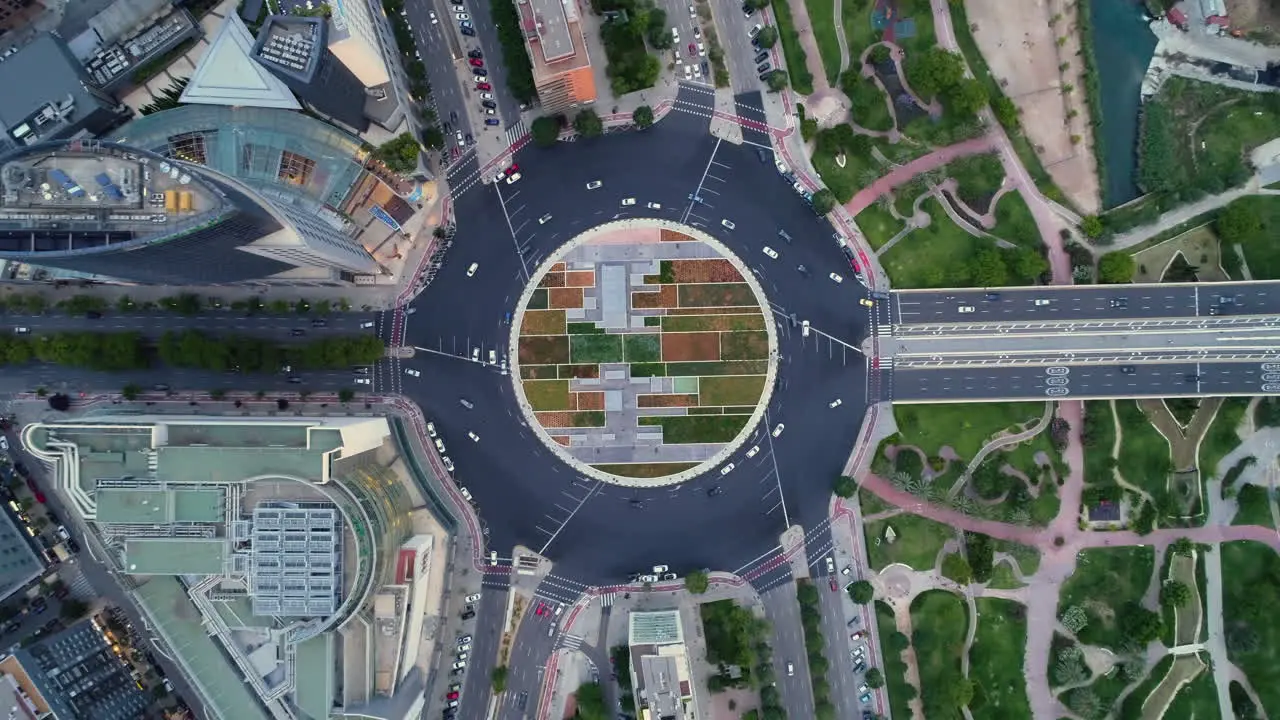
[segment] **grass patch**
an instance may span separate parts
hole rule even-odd
[[[805,5],[827,80],[830,85],[836,85],[840,69],[841,59],[834,14],[834,3],[829,0],[805,0]],[[789,56],[787,70],[791,70]]]
[[[1039,550],[1035,547],[1012,541],[995,539],[993,545],[995,551],[1010,554],[1016,561],[1023,575],[1028,576],[1037,572],[1039,568],[1041,557]]]
[[[566,331],[565,310],[543,310],[541,311],[528,311],[523,314],[520,331],[520,335],[563,335]]]
[[[597,326],[596,322],[575,322],[571,323],[567,323],[566,333],[570,335],[605,334],[606,330]]]
[[[1039,252],[1042,247],[1042,240],[1030,210],[1020,192],[1015,191],[1006,193],[1002,196],[995,210],[996,219],[995,234],[1022,247]]]
[[[939,449],[946,444],[952,447],[961,458],[972,458],[995,432],[1021,423],[1038,421],[1045,409],[1042,403],[1001,403],[895,405],[894,414],[902,444],[917,446],[930,456],[937,455]]]
[[[867,516],[898,509],[896,506],[886,502],[877,495],[863,488],[859,488],[858,495],[861,513],[864,517]]]
[[[604,411],[579,411],[570,413],[570,426],[579,428],[592,427],[604,427],[606,418]]]
[[[1169,704],[1163,716],[1167,718],[1194,718],[1198,720],[1214,720],[1221,717],[1218,702],[1216,683],[1208,662],[1209,658],[1201,653],[1200,657],[1205,666],[1196,677],[1182,687]]]
[[[764,331],[741,331],[720,333],[720,357],[727,361],[759,360],[768,357],[768,334]]]
[[[1272,195],[1248,196],[1236,200],[1231,204],[1243,206],[1258,216],[1261,225],[1260,229],[1247,235],[1238,244],[1242,250],[1252,278],[1256,280],[1280,280],[1280,245],[1274,241],[1280,233],[1280,197]],[[1232,244],[1221,249],[1222,264],[1233,278],[1243,278],[1242,267]]]
[[[937,557],[945,542],[955,537],[956,531],[953,527],[913,514],[901,513],[890,518],[866,523],[864,527],[868,549],[868,557],[871,567],[878,571],[892,564],[901,563],[917,570],[929,570],[934,567]],[[890,543],[885,540],[885,532],[891,526],[896,536],[894,542]]]
[[[1229,397],[1224,400],[1202,441],[1199,450],[1199,467],[1204,478],[1218,477],[1218,468],[1222,459],[1239,445],[1241,441],[1237,432],[1247,410],[1249,398],[1239,397]]]
[[[764,315],[757,314],[725,315],[682,315],[668,316],[661,318],[661,326],[664,332],[734,331],[751,330],[762,330],[765,326]]]
[[[1223,583],[1223,610],[1229,660],[1243,670],[1258,695],[1266,715],[1272,717],[1280,713],[1280,623],[1274,622],[1274,609],[1280,601],[1280,555],[1266,545],[1251,540],[1222,543],[1220,547],[1223,576],[1229,580]]]
[[[765,375],[755,376],[711,376],[700,378],[699,385],[699,404],[703,406],[750,406],[758,402],[763,391]]]
[[[1081,551],[1076,569],[1070,578],[1062,585],[1058,609],[1059,618],[1071,607],[1080,607],[1088,615],[1088,625],[1076,635],[1082,643],[1118,649],[1124,640],[1115,616],[1127,602],[1140,602],[1151,581],[1154,565],[1154,551],[1152,547],[1135,547],[1094,548]]]
[[[1173,470],[1169,443],[1148,420],[1134,400],[1117,400],[1114,407],[1122,429],[1122,439],[1117,460],[1117,466],[1121,474],[1128,482],[1145,489],[1155,497],[1167,489],[1169,475]]]
[[[645,478],[657,478],[676,474],[694,468],[700,463],[688,462],[674,462],[670,463],[635,463],[599,464],[591,466],[601,471],[624,477]]]
[[[791,87],[800,95],[809,95],[813,93],[813,78],[807,67],[807,58],[799,39],[788,3],[784,0],[778,0],[770,5],[782,45],[786,64],[786,69],[789,74]]]
[[[570,409],[569,380],[525,380],[523,384],[526,397],[533,411],[557,411]]]
[[[644,316],[644,327],[661,327],[662,322],[662,318],[657,316]]]
[[[630,373],[631,377],[662,377],[666,376],[667,372],[665,364],[661,363],[634,363],[630,365]]]
[[[974,642],[969,651],[970,667],[969,677],[977,683],[973,700],[968,705],[974,720],[1003,720],[1007,718],[1031,718],[1032,714],[1026,690],[1023,662],[1027,632],[1026,607],[1014,601],[992,598],[977,598],[976,607],[979,618]]]
[[[880,40],[880,35],[872,26],[871,15],[875,0],[843,0],[841,4],[841,16],[840,20],[844,29],[846,41],[848,45],[851,59],[850,68],[857,69],[860,56],[865,49]]]
[[[877,250],[889,242],[906,225],[898,219],[878,202],[870,205],[855,217],[855,222],[863,232],[873,250]]]
[[[529,301],[526,306],[526,310],[544,310],[548,308],[549,299],[549,294],[546,288],[538,288],[532,293]]]
[[[855,57],[851,57],[850,69],[841,78],[840,87],[850,98],[851,120],[858,125],[869,130],[888,131],[894,127],[894,119],[889,109],[885,95],[872,79],[862,76]]]
[[[1013,571],[1008,561],[1002,561],[993,566],[992,577],[987,586],[994,589],[1016,589],[1024,586],[1026,583],[1019,581],[1016,575]]]
[[[663,428],[663,443],[671,444],[725,443],[731,441],[742,429],[750,418],[749,415],[702,415],[698,416],[647,416],[638,418],[638,424],[642,426],[659,426]]]
[[[1270,528],[1274,528],[1268,489],[1257,485],[1247,484],[1241,487],[1237,495],[1238,510],[1232,521],[1231,525],[1255,525]]]
[[[886,647],[882,653],[884,665],[882,669],[885,679],[891,716],[899,718],[911,718],[909,700],[917,695],[916,689],[907,682],[906,677],[907,666],[903,660],[901,652],[893,652]],[[884,642],[897,631],[894,611],[887,603],[875,601],[875,616],[877,625],[878,637]]]
[[[1086,449],[1084,453],[1084,479],[1088,485],[1111,485],[1115,483],[1113,470],[1116,462],[1111,453],[1115,439],[1114,417],[1109,400],[1091,400],[1085,402],[1084,425],[1082,432],[1082,442]]]
[[[518,360],[523,365],[555,365],[566,364],[570,363],[569,336],[536,336],[520,338],[518,342]]]
[[[661,360],[660,336],[656,334],[627,334],[622,336],[624,340],[624,353],[626,361],[630,363],[653,363]]]
[[[623,361],[623,335],[605,334],[603,335],[576,335],[570,336],[570,355],[572,363],[614,363]]]
[[[764,375],[767,370],[767,360],[752,360],[749,361],[676,362],[666,363],[666,375],[673,377],[697,377],[713,375]]]
[[[1000,189],[1005,175],[1004,170],[997,155],[993,153],[984,153],[958,159],[947,164],[944,173],[957,181],[956,193],[965,203],[978,212],[988,211],[991,198]]]
[[[983,287],[1006,285],[1026,285],[1035,283],[1041,273],[1037,270],[1030,276],[1018,260],[1019,253],[1027,253],[1026,249],[999,249],[991,239],[974,237],[951,221],[936,198],[928,198],[919,206],[932,220],[927,227],[914,229],[880,257],[894,287],[902,288]],[[1001,206],[1007,201],[1002,199]]]
[[[912,603],[910,612],[914,630],[912,639],[918,663],[925,717],[953,717],[957,710],[945,691],[962,681],[961,656],[970,618],[961,597],[946,591],[932,590],[918,595]]]
[[[758,306],[757,300],[749,285],[745,283],[700,283],[698,284],[682,284],[677,287],[679,308],[699,307],[737,307]]]
[[[1163,401],[1166,407],[1174,417],[1177,422],[1184,428],[1189,424],[1200,404],[1200,398],[1194,398],[1178,397],[1176,398],[1165,398]]]

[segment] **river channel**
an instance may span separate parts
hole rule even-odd
[[[1127,202],[1141,194],[1136,184],[1138,131],[1141,102],[1141,83],[1158,42],[1144,19],[1145,8],[1139,0],[1088,0],[1091,5],[1093,45],[1099,74],[1102,115],[1101,133],[1104,144],[1105,185],[1101,188],[1103,207],[1108,208]]]

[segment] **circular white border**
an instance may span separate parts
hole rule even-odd
[[[579,234],[561,246],[538,266],[519,298],[511,327],[508,349],[508,364],[518,403],[526,423],[545,446],[579,473],[596,480],[627,487],[664,487],[688,481],[721,464],[741,447],[754,429],[763,419],[776,385],[778,358],[778,336],[770,305],[763,288],[748,265],[723,243],[701,230],[673,221],[651,218],[610,221],[591,228]],[[603,234],[627,229],[654,229],[678,232],[713,247],[738,270],[755,295],[760,311],[764,316],[769,351],[764,389],[749,419],[740,432],[714,455],[691,469],[658,478],[630,478],[601,471],[571,455],[567,448],[553,440],[549,432],[538,421],[526,397],[519,371],[518,348],[523,317],[528,303],[543,277],[569,252]]]

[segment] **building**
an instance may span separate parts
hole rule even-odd
[[[10,509],[0,509],[0,550],[0,602],[19,591],[41,575],[46,567],[32,546],[30,534],[9,511],[19,508],[14,502]]]
[[[559,113],[594,102],[597,98],[595,83],[581,20],[581,11],[576,0],[514,0],[519,13],[521,27],[532,66],[537,94],[543,109],[549,113]]]
[[[69,50],[66,43],[56,35],[44,33],[0,63],[0,143],[0,154],[42,142],[84,136],[94,137],[108,132],[130,119],[133,111],[96,88],[80,62]]]
[[[684,640],[680,611],[672,609],[661,611],[632,612],[628,619],[628,642],[631,658],[631,671],[635,700],[640,716],[653,720],[695,720],[698,716],[694,695],[694,681]]]
[[[85,33],[83,44],[86,52],[93,51],[88,57],[82,59],[87,72],[100,89],[106,92],[115,92],[128,84],[140,68],[176,49],[183,43],[201,37],[203,30],[196,20],[186,9],[175,7],[157,19],[140,18],[137,25],[121,32],[117,38],[110,42],[95,33]]]
[[[0,663],[0,672],[5,677],[0,683],[0,695],[15,694],[10,717],[47,718],[55,720],[137,720],[151,701],[150,696],[142,691],[135,682],[130,667],[119,655],[117,650],[92,619],[85,619],[67,628],[43,637],[15,651]]]
[[[22,28],[39,16],[45,11],[45,6],[35,0],[0,0],[0,38],[10,31]]]
[[[409,491],[394,468],[404,466],[386,418],[269,418],[109,415],[58,423],[29,425],[22,431],[23,446],[51,467],[57,489],[98,535],[112,570],[128,579],[148,625],[173,653],[209,718],[224,720],[363,718],[406,720],[420,716],[434,640],[424,637],[424,623],[441,622],[442,603],[428,588],[442,588],[448,548],[444,538],[417,532],[416,510],[425,500]]]

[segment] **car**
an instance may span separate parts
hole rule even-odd
[[[287,382],[290,384],[301,384],[303,381],[302,377],[292,376],[287,378]]]
[[[1221,295],[1218,299],[1218,303],[1224,305],[1232,305],[1237,304],[1238,300],[1237,295]]]
[[[459,692],[455,691],[450,691],[446,696],[446,700],[457,700],[459,696]]]
[[[473,609],[466,609],[460,616],[462,620],[468,620],[474,618],[476,614]]]
[[[540,602],[535,609],[535,614],[540,616],[546,613],[546,606]]]
[[[464,142],[464,136],[462,130],[457,130],[455,133],[455,138],[456,142],[460,144]]]
[[[478,59],[483,58],[483,54],[482,50],[477,48],[471,50],[467,53],[469,58],[473,58]]]
[[[764,74],[770,72],[772,69],[772,64],[766,61],[761,63],[756,66],[756,69],[759,74]]]
[[[434,443],[438,451],[442,454],[446,452],[445,444],[441,438],[435,438]]]
[[[1218,306],[1210,306],[1208,309],[1208,315],[1213,316],[1218,315],[1220,310]]]
[[[845,566],[841,571],[841,576],[847,576],[851,574],[852,570],[851,566]]]
[[[538,221],[540,225],[544,224],[552,219],[552,214],[548,213],[540,217]]]
[[[772,259],[778,259],[779,255],[777,251],[765,245],[762,250],[764,254]]]
[[[506,177],[506,184],[509,185],[519,181],[522,177],[522,173],[517,172]]]
[[[1001,294],[998,292],[986,292],[983,298],[987,301],[997,301],[1001,300]]]
[[[687,45],[687,50],[690,56],[697,56],[697,48],[695,43],[691,42]]]
[[[478,58],[470,58],[469,61],[470,65],[474,67],[483,67],[483,60]]]
[[[468,13],[455,13],[456,20],[461,21],[469,21],[470,19]]]
[[[599,180],[594,180],[589,182],[585,186],[587,190],[593,190],[602,187],[603,182]]]
[[[468,488],[464,486],[459,486],[459,492],[468,503],[473,502],[473,497]]]
[[[752,5],[743,3],[742,7],[742,11],[745,18],[749,18],[753,16],[756,10]]]
[[[466,668],[467,664],[465,661],[457,661],[452,664],[452,668],[455,670],[461,670]]]
[[[690,4],[688,7],[689,16],[692,18],[696,17],[697,13],[694,5]],[[696,31],[696,25],[695,28]]]
[[[686,80],[692,79],[693,71],[692,67],[688,65],[683,65],[683,72]]]
[[[784,432],[785,428],[785,424],[780,423],[776,425],[772,432],[772,436],[775,438],[779,437]]]
[[[1128,301],[1126,297],[1117,297],[1109,299],[1109,307],[1114,308],[1127,308]]]
[[[447,456],[442,455],[441,460],[442,464],[448,472],[454,472],[455,467],[451,459]]]
[[[752,458],[760,452],[760,448],[757,444],[747,451],[746,456],[748,458]]]
[[[679,37],[678,28],[672,26],[671,31],[673,40],[673,44],[679,42]]]
[[[497,365],[497,358],[495,350],[488,350],[488,359],[490,365]]]
[[[479,94],[482,100],[492,100],[494,97],[493,93],[483,92]]]
[[[874,302],[866,298],[859,298],[859,304],[865,307],[869,308],[874,307]]]
[[[463,635],[456,640],[457,645],[461,645],[471,643],[473,639],[471,635]],[[451,687],[450,690],[460,690],[460,687]]]
[[[1192,383],[1198,383],[1202,381],[1202,376],[1198,374],[1187,374],[1184,378],[1185,382]]]
[[[706,56],[707,52],[704,43],[698,42],[697,44],[699,56]]]
[[[483,100],[481,104],[483,108],[490,109],[496,109],[496,103],[491,100]]]
[[[465,25],[461,25],[460,30],[461,34],[465,36],[469,36],[473,37],[476,35],[475,31],[472,27]]]
[[[787,677],[794,677],[794,665],[790,662],[786,662],[786,667]]]
[[[658,575],[648,574],[646,575],[642,575],[637,578],[637,581],[643,583],[654,583],[659,581],[660,579]]]
[[[61,539],[65,541],[70,539],[70,534],[66,527],[60,524],[57,528],[57,534]]]
[[[366,377],[359,377],[354,380],[355,384],[366,385],[371,385],[371,379]]]
[[[710,497],[718,496],[723,492],[721,487],[717,485],[712,487],[708,489],[707,494]]]
[[[829,274],[829,278],[835,283],[839,284],[843,282],[843,278],[838,274],[833,272]]]
[[[842,398],[837,398],[829,403],[829,408],[833,408],[833,409],[842,405]]]
[[[810,321],[806,319],[801,324],[802,337],[809,337],[811,329]]]
[[[479,442],[479,436],[472,431],[468,431],[468,437],[474,441],[472,442]]]
[[[621,202],[621,206],[627,207],[636,205],[636,198],[624,198]]]
[[[864,660],[859,660],[855,663],[854,668],[855,672],[860,673],[866,671],[866,664]]]
[[[869,704],[871,701],[871,695],[868,691],[868,693],[864,693],[859,696],[859,701],[864,704]]]
[[[470,653],[464,652],[457,652],[455,656],[458,661],[464,661],[468,659]]]
[[[723,227],[729,230],[733,230],[737,227],[733,222],[727,219],[722,219],[721,223],[722,227]]]
[[[439,437],[433,422],[427,422],[426,427],[427,431],[430,438],[434,438]]]
[[[763,28],[762,24],[756,24],[748,31],[748,37],[753,39],[757,37]]]
[[[1051,303],[1050,299],[1044,298],[1038,298],[1034,300],[1034,306],[1046,306]]]
[[[669,571],[669,566],[665,565],[655,565],[652,569],[652,573],[657,574],[665,573]]]
[[[471,263],[466,272],[467,277],[473,277],[476,273],[478,269],[478,262]]]
[[[975,310],[974,306],[958,306],[958,312],[964,314],[973,313]]]
[[[853,640],[860,640],[866,637],[867,634],[865,630],[860,630],[851,634],[850,637]]]
[[[406,368],[405,371],[406,374],[412,377],[420,377],[422,373],[418,370],[410,368]]]
[[[660,577],[664,581],[671,581],[677,579],[678,575],[675,573],[667,572],[669,573],[665,573]]]
[[[492,91],[492,86],[488,83],[477,80],[476,85],[476,90],[487,91]]]
[[[464,603],[471,604],[479,601],[482,596],[478,593],[464,597]]]
[[[475,408],[472,402],[464,398],[460,398],[459,403],[465,408],[469,410]]]
[[[439,21],[437,16],[435,12],[431,11],[429,14],[430,23],[433,25],[437,25]]]
[[[68,538],[66,542],[69,550],[73,553],[77,553],[80,551],[80,547],[74,538]],[[39,498],[39,494],[37,497]]]
[[[496,115],[496,109],[492,108],[482,108],[483,114],[488,115]]]
[[[726,475],[732,471],[735,467],[735,463],[729,463],[723,467],[720,471],[720,473],[722,476]]]
[[[1119,367],[1119,373],[1129,375],[1136,374],[1136,367],[1131,365],[1124,365]]]
[[[838,591],[839,587],[837,582],[834,576],[829,577],[829,587],[832,592]]]
[[[472,70],[474,76],[481,77],[487,77],[488,73],[486,69],[481,67],[473,67]]]
[[[498,126],[502,123],[496,118],[485,118],[485,126]]]
[[[758,54],[754,57],[754,62],[758,63],[762,63],[769,59],[769,54],[767,51],[763,51]]]
[[[480,362],[480,347],[476,347],[472,349],[471,360],[474,362]]]

